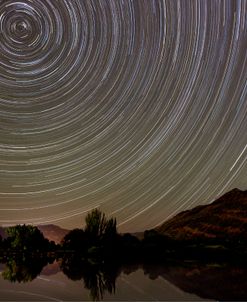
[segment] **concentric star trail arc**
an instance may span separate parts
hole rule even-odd
[[[234,187],[246,189],[247,175],[247,0],[202,1],[198,0],[102,0],[98,1],[64,0],[7,0],[0,2],[0,224],[32,223],[36,224],[55,223],[67,228],[83,226],[83,219],[87,212],[96,207],[117,218],[120,231],[139,231],[154,227],[180,211],[208,202]]]

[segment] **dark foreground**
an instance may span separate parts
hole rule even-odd
[[[207,262],[189,259],[185,260],[177,259],[166,260],[161,262],[155,261],[121,263],[116,261],[110,262],[99,262],[95,259],[84,259],[80,254],[72,253],[63,254],[63,258],[58,254],[49,253],[49,255],[17,253],[11,256],[1,256],[0,301],[7,301],[55,301],[110,300],[117,300],[126,301],[130,300],[161,301],[171,300],[184,301],[214,300],[221,301],[247,301],[247,264],[243,261],[235,261],[231,263],[223,261],[218,262],[214,261]]]

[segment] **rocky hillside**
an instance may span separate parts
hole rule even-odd
[[[167,235],[179,240],[189,239],[201,237],[208,238],[243,238],[247,239],[247,191],[242,191],[238,189],[233,189],[216,200],[212,203],[207,205],[198,206],[192,209],[180,213],[164,223],[156,229],[160,233]]]

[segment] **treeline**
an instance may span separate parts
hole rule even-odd
[[[208,260],[212,258],[219,260],[230,259],[234,256],[242,255],[246,256],[246,242],[229,241],[228,239],[206,238],[197,238],[189,240],[178,241],[166,236],[160,234],[154,230],[145,231],[141,240],[131,234],[118,234],[117,229],[116,218],[107,219],[104,213],[97,209],[95,209],[86,216],[86,224],[85,228],[78,228],[70,231],[63,239],[60,244],[56,244],[52,241],[45,238],[42,233],[37,227],[30,225],[19,225],[7,228],[7,238],[0,240],[0,249],[3,254],[18,254],[22,253],[31,255],[36,253],[40,254],[55,253],[57,258],[71,259],[72,253],[76,258],[86,260],[90,259],[96,262],[119,262],[123,263],[131,261],[136,262],[150,261],[155,262],[165,261],[171,258],[190,258],[204,260]]]
[[[57,253],[59,257],[65,257],[69,254],[79,254],[82,259],[93,259],[98,261],[129,260],[135,260],[148,257],[155,254],[156,258],[164,255],[164,251],[173,246],[171,239],[165,236],[159,234],[153,230],[144,232],[144,237],[141,241],[136,237],[130,234],[118,234],[117,229],[116,218],[107,219],[104,213],[97,209],[95,209],[86,216],[85,222],[86,222],[85,228],[79,228],[71,230],[63,239],[60,244],[56,244],[52,241],[45,238],[43,234],[36,226],[28,225],[17,225],[6,229],[7,237],[3,241],[0,237],[0,249],[2,253],[8,254],[23,253],[28,254]]]
[[[6,230],[6,234],[7,236],[4,240],[0,235],[0,248],[1,252],[12,253],[32,253],[36,252],[45,253],[48,251],[55,251],[58,247],[54,241],[49,241],[37,227],[32,225],[27,225],[19,225],[8,227]]]

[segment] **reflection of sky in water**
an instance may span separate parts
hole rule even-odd
[[[85,289],[84,286],[83,281],[75,281],[69,280],[63,273],[59,272],[52,275],[41,275],[33,281],[29,283],[20,284],[18,283],[11,283],[0,278],[0,301],[71,301],[82,301],[90,299],[89,290]],[[104,301],[115,300],[123,301],[138,300],[152,301],[165,300],[179,301],[183,300],[192,301],[198,301],[202,300],[195,295],[186,293],[161,277],[151,280],[148,275],[145,275],[142,269],[138,269],[138,270],[129,274],[122,272],[116,282],[116,290],[115,295],[111,295],[105,292]]]

